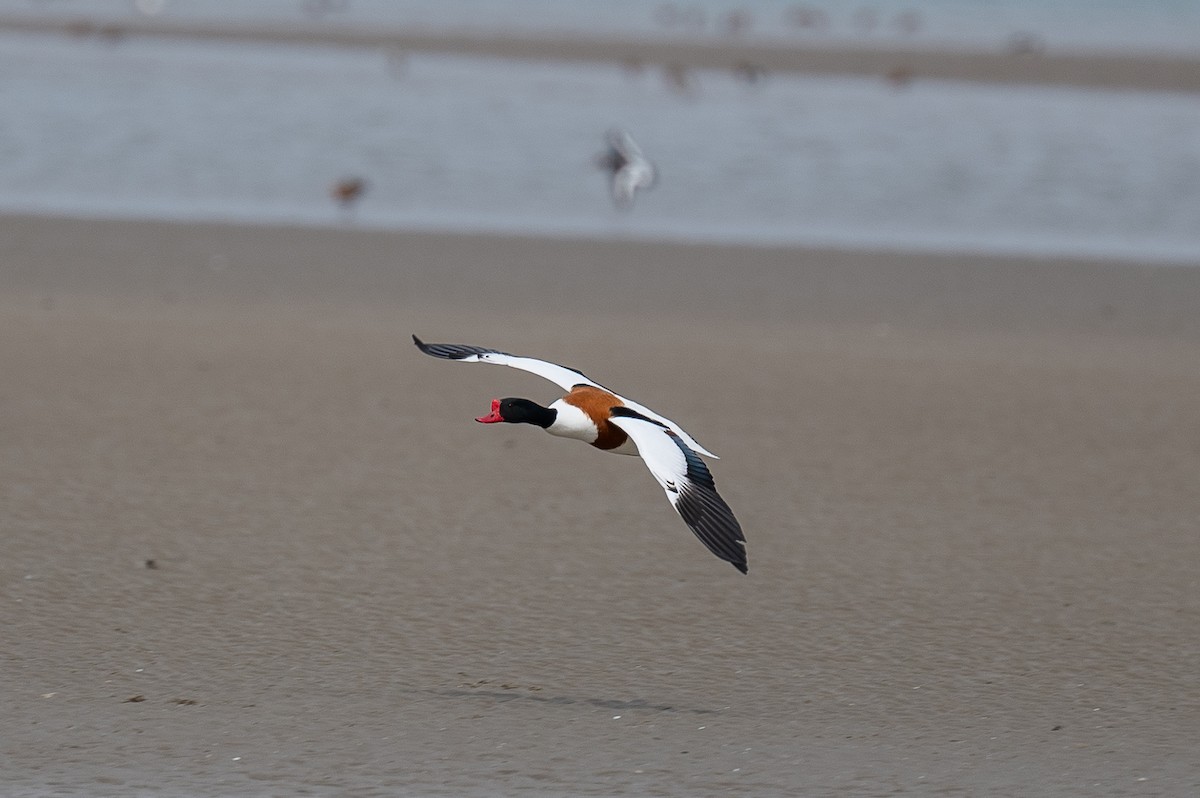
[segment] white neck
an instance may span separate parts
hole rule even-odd
[[[546,429],[549,433],[557,436],[582,440],[591,444],[597,439],[599,431],[594,422],[579,408],[560,399],[552,403],[550,407],[557,411],[556,420]]]

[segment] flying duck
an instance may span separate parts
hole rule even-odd
[[[608,130],[606,137],[608,149],[597,157],[597,164],[610,173],[612,198],[616,206],[623,209],[631,206],[635,193],[639,189],[647,190],[657,183],[657,170],[653,163],[645,157],[638,145],[626,131],[619,129]]]
[[[744,573],[748,571],[744,534],[732,511],[717,492],[712,476],[700,454],[719,459],[671,420],[608,389],[574,369],[538,359],[513,355],[484,347],[454,344],[427,344],[413,334],[414,343],[424,354],[443,359],[504,365],[537,374],[567,390],[566,395],[545,407],[525,398],[492,399],[490,413],[475,419],[481,423],[525,423],[538,426],[557,436],[582,440],[601,450],[620,454],[639,455],[674,507],[692,531],[712,553]]]

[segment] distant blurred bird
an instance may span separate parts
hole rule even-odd
[[[724,31],[727,35],[736,36],[743,34],[753,25],[753,19],[749,12],[741,9],[736,9],[724,16],[723,23]]]
[[[766,76],[766,72],[765,68],[758,64],[743,60],[734,64],[732,72],[735,79],[746,84],[755,84],[761,80]]]
[[[606,136],[608,150],[597,157],[597,165],[611,174],[611,195],[616,206],[623,209],[631,206],[637,189],[649,190],[657,183],[657,171],[653,163],[646,158],[637,144],[626,131],[619,129],[611,129]]]
[[[854,25],[864,32],[871,32],[878,26],[879,20],[879,15],[877,11],[870,7],[864,7],[859,9],[854,13],[853,17]]]
[[[1039,55],[1044,53],[1045,45],[1042,39],[1035,33],[1027,31],[1016,31],[1009,36],[1007,49],[1009,53],[1015,55]]]
[[[788,11],[786,15],[791,24],[799,28],[822,29],[827,27],[829,23],[828,17],[822,9],[801,5],[797,5]]]
[[[348,11],[350,7],[350,0],[304,0],[301,6],[304,13],[310,17],[317,19],[321,18],[330,13],[339,13]]]
[[[885,74],[885,78],[892,87],[898,89],[902,89],[908,87],[912,82],[914,78],[914,74],[912,69],[902,64],[891,69]]]
[[[332,197],[344,211],[349,212],[357,201],[366,191],[367,183],[365,179],[358,177],[347,177],[335,182],[330,191]]]
[[[694,95],[696,86],[692,71],[685,65],[681,63],[670,63],[663,66],[662,74],[666,88],[674,94],[687,97]]]
[[[897,15],[893,23],[894,27],[902,33],[909,35],[917,33],[921,27],[921,18],[919,13],[914,10],[906,10]]]

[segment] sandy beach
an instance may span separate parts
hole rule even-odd
[[[1200,600],[1197,591],[1200,442],[1200,271],[1184,268],[531,239],[15,218],[0,219],[0,492],[4,720],[0,724],[1,791],[11,796],[755,795],[1189,796],[1200,790]],[[411,347],[410,337],[485,345],[567,363],[672,417],[722,457],[711,469],[750,540],[748,577],[714,558],[687,532],[641,464],[518,427],[484,428],[472,421],[495,395],[554,399],[555,386],[518,371],[433,361]]]

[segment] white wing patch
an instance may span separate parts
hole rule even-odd
[[[744,573],[748,570],[744,535],[731,510],[717,492],[711,475],[701,459],[671,430],[651,419],[630,414],[628,408],[615,408],[610,420],[629,435],[650,472],[663,489],[669,501],[700,541],[716,556],[732,564]]]
[[[453,344],[428,344],[413,335],[414,342],[423,353],[439,358],[467,362],[481,362],[507,366],[533,373],[558,385],[566,391],[580,384],[597,387],[618,397],[626,406],[651,419],[662,423],[677,434],[690,449],[715,459],[720,458],[703,447],[676,423],[640,404],[624,397],[589,378],[580,371],[539,359],[514,355],[481,347]]]
[[[615,415],[609,420],[626,432],[636,445],[640,456],[650,472],[666,493],[673,506],[677,504],[679,497],[679,485],[687,479],[687,468],[686,455],[674,441],[668,429],[649,419]]]
[[[533,373],[558,385],[565,390],[569,390],[576,385],[583,384],[600,388],[604,388],[581,372],[546,361],[527,357],[522,357],[500,353],[485,353],[478,356],[479,362],[484,362],[507,366]]]

